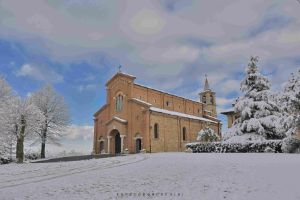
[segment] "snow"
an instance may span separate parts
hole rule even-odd
[[[139,102],[143,104],[145,104],[149,106],[151,106],[153,105],[149,103],[136,98],[132,98],[132,100]]]
[[[204,121],[212,123],[219,123],[205,118],[195,116],[186,114],[173,111],[171,111],[167,110],[154,107],[150,107],[150,110],[156,112],[162,113],[170,115],[182,117],[192,119]]]
[[[133,78],[137,78],[135,76],[127,73],[121,72],[117,72],[119,73]]]
[[[216,133],[215,134],[214,130],[208,127],[206,127],[199,132],[198,133],[197,139],[198,141],[202,141],[207,142],[207,141],[211,142],[216,141],[220,139]]]
[[[248,200],[267,199],[280,200],[284,199],[293,200],[299,199],[300,195],[299,184],[300,173],[299,175],[300,157],[294,154],[209,154],[175,153],[158,153],[156,154],[141,154],[76,162],[13,164],[0,166],[0,192],[2,200],[23,199],[32,200],[39,199],[43,200],[62,199],[74,200],[91,199],[99,199],[103,200],[110,199],[221,199]],[[138,197],[139,193],[145,193],[146,197]],[[146,196],[153,193],[160,196],[152,197]],[[176,194],[180,193],[180,197],[170,196]]]
[[[235,143],[243,144],[255,141],[255,142],[259,143],[261,142],[265,142],[267,141],[263,136],[255,134],[256,133],[248,133],[246,134],[234,136],[225,141],[222,142],[225,143],[232,143],[237,144]]]
[[[226,114],[234,112],[234,108],[227,108],[229,109],[224,109],[219,112],[221,114]]]
[[[257,66],[258,58],[256,57],[251,57],[251,60],[246,69],[246,75],[244,79],[241,84],[241,91],[244,93],[243,96],[239,97],[234,107],[235,112],[240,114],[239,118],[235,120],[233,126],[229,129],[227,131],[224,138],[225,140],[233,136],[250,133],[257,134],[261,135],[268,139],[280,139],[285,138],[286,134],[284,130],[283,125],[282,113],[280,113],[280,109],[273,100],[274,95],[270,90],[270,84],[268,78],[260,74],[259,70]]]
[[[158,112],[171,115],[176,116],[192,119],[201,120],[201,121],[205,121],[213,123],[217,123],[217,122],[204,118],[191,115],[186,114],[173,111],[165,110],[166,109],[161,109],[156,107],[152,107],[152,104],[149,103],[141,100],[140,99],[132,98],[134,100],[147,105],[150,106],[151,106],[150,109],[151,111]],[[216,117],[215,119],[217,119]]]
[[[123,123],[127,123],[127,120],[125,120],[121,118],[114,116],[113,118],[117,120],[118,121],[122,122]]]

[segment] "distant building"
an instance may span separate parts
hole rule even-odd
[[[228,128],[231,128],[234,122],[238,117],[237,113],[234,112],[234,108],[233,108],[226,110],[220,113],[227,116],[227,124]]]
[[[112,154],[117,154],[126,152],[133,153],[137,153],[144,149],[148,152],[160,152],[181,151],[185,150],[185,144],[196,141],[198,132],[207,126],[211,128],[221,137],[221,122],[217,118],[215,93],[209,87],[208,81],[206,80],[204,91],[199,94],[201,101],[196,101],[147,87],[134,82],[136,77],[118,71],[106,84],[106,104],[94,114],[94,145],[93,150],[95,154],[107,153]]]

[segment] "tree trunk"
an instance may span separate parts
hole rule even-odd
[[[18,164],[19,163],[23,163],[24,153],[24,144],[23,146],[24,140],[24,136],[19,136],[19,139],[18,137],[17,141],[16,156]]]
[[[19,163],[23,163],[24,157],[24,143],[25,131],[26,123],[24,118],[22,115],[21,124],[21,128],[20,133],[17,138],[17,140],[16,154],[17,162]]]
[[[46,130],[43,130],[42,137],[41,152],[41,158],[45,158],[45,152],[46,138]]]

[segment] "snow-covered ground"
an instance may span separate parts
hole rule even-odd
[[[143,154],[84,161],[57,163],[49,163],[13,164],[0,166],[0,200],[23,199],[66,199],[70,200],[95,199],[188,199],[228,199],[235,200],[251,199],[255,200],[260,199],[286,199],[291,200],[300,199],[299,181],[300,177],[300,155],[282,154],[200,154],[178,153],[160,153],[156,154]],[[140,196],[144,193],[146,197]]]

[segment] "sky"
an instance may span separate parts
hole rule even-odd
[[[71,125],[62,147],[52,147],[55,151],[69,150],[92,152],[93,124],[93,115],[105,102],[105,82],[118,70],[118,66],[122,64],[122,71],[137,76],[136,82],[185,97],[199,100],[198,93],[203,90],[205,74],[207,74],[211,87],[217,94],[218,112],[231,107],[232,102],[240,93],[240,83],[243,78],[250,56],[259,56],[259,67],[262,73],[270,79],[273,91],[280,91],[290,74],[300,68],[300,2],[296,0],[272,0],[268,1],[254,0],[249,1],[233,0],[191,0],[187,1],[175,0],[56,0],[29,0],[25,1],[9,0],[0,0],[0,73],[20,96],[26,97],[47,83],[51,84],[64,97],[70,108],[71,118]],[[224,116],[218,115],[223,122],[223,130],[226,131],[226,120]]]

